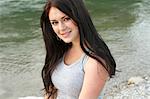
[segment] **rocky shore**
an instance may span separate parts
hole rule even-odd
[[[137,76],[139,77],[132,77],[129,79],[128,80],[128,81],[122,83],[117,86],[113,86],[110,92],[108,92],[105,94],[104,99],[150,99],[150,78],[149,76],[141,77]]]

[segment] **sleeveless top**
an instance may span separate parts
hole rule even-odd
[[[57,95],[57,99],[78,99],[78,98],[80,94],[83,83],[84,75],[84,66],[87,61],[89,56],[88,56],[84,53],[78,60],[73,63],[69,65],[66,65],[64,62],[64,55],[62,59],[52,74],[52,81],[54,85],[58,90]],[[102,99],[100,96],[98,99]]]

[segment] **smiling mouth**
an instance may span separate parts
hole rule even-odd
[[[71,31],[67,32],[65,32],[61,34],[63,38],[64,36],[64,38],[68,37]]]

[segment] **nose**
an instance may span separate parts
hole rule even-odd
[[[66,25],[62,22],[60,22],[59,25],[59,29],[60,31],[64,31],[66,29]]]

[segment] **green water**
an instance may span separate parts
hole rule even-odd
[[[1,0],[0,3],[0,99],[18,99],[18,97],[29,96],[41,96],[43,86],[40,72],[44,63],[44,59],[45,55],[44,46],[39,22],[40,17],[45,0]],[[86,5],[92,17],[94,23],[97,29],[108,45],[117,63],[117,69],[123,72],[117,72],[116,77],[111,81],[115,83],[109,85],[108,88],[120,82],[125,81],[128,77],[134,76],[149,75],[150,67],[149,69],[150,61],[150,17],[150,0],[90,0],[86,0]]]

